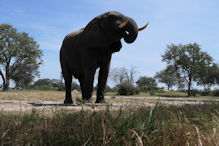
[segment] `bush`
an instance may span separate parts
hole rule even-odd
[[[196,97],[199,92],[198,90],[194,89],[191,91],[191,95],[195,97],[195,95]]]
[[[165,93],[165,90],[161,88],[156,91],[158,93]]]
[[[38,86],[37,89],[42,90],[51,90],[51,87],[47,85],[40,85],[42,86]]]
[[[127,82],[125,82],[118,85],[118,95],[132,95],[136,94],[137,91],[136,90],[134,86],[134,85],[131,84]]]
[[[142,90],[138,87],[135,87],[135,94],[139,94],[141,91]]]
[[[72,85],[72,91],[75,90],[80,91],[81,89],[80,90],[80,85],[79,85],[75,82],[73,82]]]
[[[206,89],[200,92],[201,97],[202,96],[209,96],[211,94],[211,90],[210,89]]]
[[[117,92],[117,94],[119,89],[118,86],[114,86],[116,87],[111,88],[111,92]]]
[[[65,84],[64,83],[61,83],[57,84],[57,90],[60,91],[64,91],[65,89]]]
[[[183,89],[180,89],[176,91],[180,92],[187,93],[187,90]]]
[[[154,90],[150,90],[149,92],[150,96],[152,96],[156,93],[155,92]]]
[[[219,89],[215,89],[217,90],[212,91],[212,95],[218,97],[219,97]]]
[[[112,90],[110,86],[106,85],[105,90],[105,94],[107,92],[111,92]]]
[[[104,93],[108,92],[112,92],[113,89],[109,86],[107,84],[104,91]],[[94,91],[97,91],[98,89],[98,83],[95,87],[94,85]]]

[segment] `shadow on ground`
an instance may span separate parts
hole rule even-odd
[[[76,106],[92,106],[90,107],[97,106],[108,106],[106,105],[111,106],[113,105],[111,104],[107,104],[93,103],[79,104],[74,104],[76,103],[70,104],[65,104],[51,103],[42,103],[31,102],[27,103],[29,104],[36,107],[49,106],[58,106],[62,107],[71,106],[69,107]]]
[[[71,106],[79,106],[76,104],[63,104],[49,103],[40,103],[30,102],[27,104],[31,104],[31,105],[36,107],[47,106],[64,106],[62,107]]]

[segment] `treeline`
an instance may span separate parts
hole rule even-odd
[[[34,83],[27,86],[25,86],[27,87],[24,89],[30,90],[48,90],[63,91],[65,90],[65,84],[61,81],[63,80],[54,79],[50,79],[46,78],[44,79],[40,79],[34,82]],[[72,90],[75,90],[80,91],[80,87],[76,82],[72,82]],[[25,88],[20,87],[16,87],[15,85],[15,90],[22,89],[23,89]]]
[[[217,63],[215,63],[213,59],[207,52],[201,51],[200,45],[196,43],[192,43],[184,45],[181,44],[177,45],[168,45],[165,52],[162,56],[162,61],[167,63],[166,68],[157,73],[154,77],[141,76],[136,82],[135,79],[135,74],[136,72],[134,68],[129,69],[123,68],[118,68],[113,70],[111,74],[112,79],[116,82],[118,89],[118,95],[130,95],[137,94],[139,91],[144,92],[150,91],[152,95],[154,91],[159,89],[157,86],[157,82],[165,84],[167,87],[167,91],[173,87],[177,88],[177,90],[182,91],[186,91],[189,96],[194,96],[198,94],[205,95],[213,95],[218,96],[218,89],[211,93],[211,86],[219,86],[219,67]],[[202,91],[198,91],[195,87],[202,87],[205,89]]]

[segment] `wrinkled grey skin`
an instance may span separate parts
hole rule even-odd
[[[104,92],[106,84],[110,66],[111,58],[112,53],[117,52],[122,48],[121,40],[123,37],[126,43],[130,43],[134,42],[136,38],[138,33],[138,29],[137,25],[134,20],[118,12],[112,11],[113,12],[108,12],[96,17],[88,23],[86,27],[79,30],[71,33],[66,36],[63,42],[60,52],[60,61],[63,75],[65,82],[66,97],[64,101],[65,104],[69,104],[73,103],[72,100],[71,90],[72,76],[79,80],[82,93],[82,98],[84,102],[89,101],[92,95],[93,87],[94,76],[97,68],[100,68],[99,72],[98,83],[98,87],[97,94],[96,103],[105,103],[104,98]],[[118,26],[127,20],[130,19],[127,25],[121,29],[118,28]]]

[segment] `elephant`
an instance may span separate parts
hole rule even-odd
[[[71,92],[72,77],[73,77],[79,80],[80,86],[82,93],[82,101],[85,103],[90,103],[93,89],[94,76],[97,68],[99,68],[99,72],[97,88],[96,103],[105,103],[104,96],[104,92],[107,80],[110,67],[111,57],[113,53],[120,51],[122,46],[121,41],[122,37],[126,43],[130,43],[134,42],[138,34],[138,32],[146,28],[148,23],[144,26],[142,28],[138,28],[136,22],[131,18],[124,15],[119,12],[115,11],[110,11],[98,16],[93,19],[83,28],[79,30],[72,32],[65,37],[62,44],[60,51],[60,61],[62,72],[65,82],[65,97],[64,104],[73,104]]]

